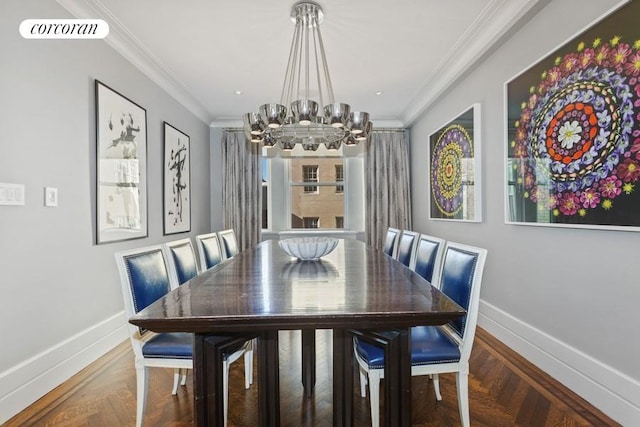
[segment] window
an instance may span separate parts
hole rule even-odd
[[[339,165],[335,165],[335,181],[338,182],[343,182],[344,180],[344,172],[343,165],[341,164]],[[342,193],[344,192],[344,188],[341,184],[340,186],[336,186],[336,192],[338,193]],[[336,227],[339,228],[343,228],[341,227]]]
[[[319,228],[319,217],[304,217],[303,220],[303,228]]]
[[[266,203],[263,198],[263,207],[267,209],[266,215],[268,228],[264,231],[275,233],[286,230],[303,230],[307,227],[318,227],[317,231],[328,230],[364,231],[364,203],[365,199],[364,184],[364,157],[358,153],[346,155],[329,153],[309,152],[299,149],[285,155],[279,152],[274,155],[263,148],[263,186],[266,186]],[[317,218],[317,222],[309,220],[305,223],[305,218]],[[305,191],[313,189],[312,193]]]
[[[287,160],[289,167],[289,193],[290,215],[290,227],[294,229],[303,228],[317,228],[332,229],[336,228],[336,217],[344,217],[344,175],[343,169],[344,159],[340,157],[315,157],[311,158],[292,158]],[[312,183],[317,185],[308,185]]]
[[[318,182],[318,165],[303,165],[302,170],[303,182]],[[304,186],[304,193],[318,193],[318,187],[316,186]]]

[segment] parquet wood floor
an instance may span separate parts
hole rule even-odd
[[[478,329],[470,363],[469,396],[472,427],[524,426],[615,426],[619,425],[505,346],[482,329]],[[6,423],[5,427],[26,426],[94,426],[98,427],[131,426],[135,425],[135,376],[132,353],[128,341],[117,347]],[[331,376],[331,331],[322,330],[317,332],[317,382],[314,394],[310,399],[304,399],[300,376],[300,333],[296,331],[281,332],[280,339],[281,421],[283,426],[331,426],[332,401]],[[145,426],[192,426],[192,384],[180,388],[177,396],[171,396],[172,371],[167,369],[151,369]],[[442,402],[436,402],[431,382],[425,377],[413,377],[413,426],[459,426],[459,420],[454,374],[441,375]],[[257,426],[257,380],[249,390],[244,389],[243,362],[239,361],[232,366],[230,378],[229,426]],[[367,426],[370,422],[368,399],[359,397],[358,379],[354,377],[355,420],[357,426]]]

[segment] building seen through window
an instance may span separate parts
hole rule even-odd
[[[344,180],[343,158],[339,157],[316,158],[293,158],[289,160],[290,195],[291,215],[291,228],[295,229],[304,228],[316,228],[325,229],[344,228],[344,186],[340,185]],[[307,185],[312,182],[318,185]],[[339,222],[338,218],[342,218]]]

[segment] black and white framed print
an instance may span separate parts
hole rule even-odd
[[[96,244],[146,237],[148,228],[147,223],[147,133],[146,110],[126,97],[96,79],[95,84],[96,120],[96,185]]]
[[[190,190],[190,137],[168,123],[164,121],[164,164],[163,168],[164,174],[164,235],[191,231]]]

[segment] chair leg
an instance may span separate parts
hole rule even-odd
[[[181,384],[182,386],[186,386],[187,379],[188,369],[182,369],[182,379]]]
[[[249,389],[251,384],[253,383],[253,343],[250,343],[248,348],[244,354],[245,376],[245,389]]]
[[[171,394],[176,396],[178,387],[180,380],[180,369],[178,368],[174,368],[174,377],[173,386]]]
[[[136,427],[142,427],[143,423],[143,420],[146,404],[148,380],[148,367],[142,366],[136,366],[137,397],[136,414]]]
[[[379,408],[380,378],[380,374],[374,370],[370,370],[368,374],[370,400],[371,422],[371,427],[379,427],[380,422],[379,417]]]
[[[457,389],[459,410],[461,422],[462,427],[469,427],[470,425],[469,403],[468,398],[468,374],[457,372],[456,375]]]
[[[437,374],[432,374],[433,383],[434,389],[436,396],[437,401],[441,401],[443,399],[442,398],[439,385],[439,375]]]
[[[367,376],[366,372],[365,371],[362,367],[359,367],[359,371],[360,387],[361,397],[366,397]]]

